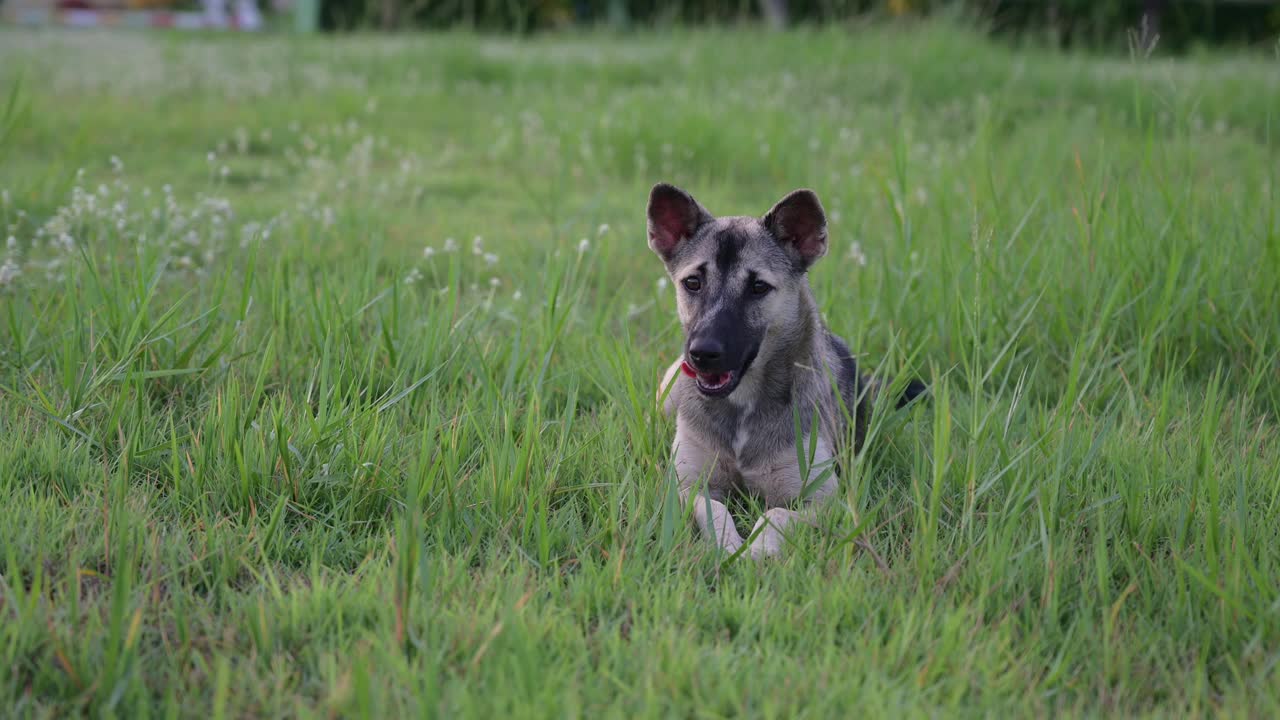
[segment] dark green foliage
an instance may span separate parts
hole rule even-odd
[[[1029,36],[1065,46],[1149,47],[1156,37],[1164,48],[1184,50],[1199,44],[1242,43],[1270,50],[1280,34],[1280,2],[1249,0],[877,0],[788,0],[787,5],[792,24],[845,24],[875,17],[917,18],[934,14],[964,17],[1000,35]],[[323,24],[330,29],[382,28],[391,29],[464,27],[479,30],[525,33],[585,24],[654,26],[719,24],[758,21],[762,18],[761,0],[323,0]]]

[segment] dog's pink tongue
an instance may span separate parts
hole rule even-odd
[[[690,378],[698,378],[706,385],[712,387],[718,386],[728,381],[730,373],[698,373],[689,363],[681,361],[681,371]]]

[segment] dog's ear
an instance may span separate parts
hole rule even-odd
[[[670,259],[679,243],[692,237],[700,226],[715,219],[690,194],[674,186],[666,183],[659,183],[653,187],[650,193],[647,210],[649,246],[665,260]]]
[[[790,193],[778,202],[763,218],[763,224],[779,243],[795,252],[806,269],[826,253],[827,247],[827,231],[825,214],[818,197],[812,190],[800,189]]]

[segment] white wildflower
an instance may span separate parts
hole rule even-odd
[[[208,152],[206,158],[208,163],[211,165],[216,162],[216,153],[212,152]]]
[[[4,287],[12,282],[22,273],[17,264],[10,258],[0,265],[0,287]]]
[[[483,238],[480,236],[474,236],[472,243],[472,251],[474,255],[481,255],[483,252]]]
[[[112,167],[113,172],[118,174],[124,171],[124,166],[122,162],[116,155],[112,155],[109,160]]]
[[[6,246],[7,250],[11,252],[16,251],[17,247],[17,241],[15,236],[9,235],[6,241]]]
[[[498,287],[501,283],[500,278],[496,277],[491,277],[489,281],[489,285],[494,288]]]
[[[222,178],[226,178],[229,176],[230,172],[229,168],[224,165],[219,168],[219,174]]]
[[[605,234],[609,231],[610,227],[606,222],[598,226],[597,233],[597,237],[603,236]]]
[[[513,301],[519,302],[522,298],[522,292],[519,290],[515,290],[512,296]]]
[[[577,248],[578,253],[582,254],[588,251],[590,247],[590,241],[586,238],[582,238],[579,242]]]
[[[458,243],[454,238],[450,237],[445,239],[442,250],[447,253],[457,252],[458,248]]]
[[[403,281],[407,284],[411,284],[416,282],[422,278],[422,274],[417,267],[410,269],[410,271]]]
[[[668,286],[669,282],[667,276],[663,276],[658,278],[657,283],[656,283],[658,292],[665,292]]]
[[[430,246],[426,246],[423,250],[423,259],[429,259],[433,257],[436,251],[434,247]]]
[[[848,255],[858,266],[866,266],[867,262],[867,259],[861,247],[860,243],[855,241],[848,250]]]
[[[489,266],[493,266],[497,264],[499,260],[499,256],[494,253],[484,253],[483,258],[484,262]]]

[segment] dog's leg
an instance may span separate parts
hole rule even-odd
[[[678,359],[668,369],[660,381],[655,400],[662,403],[663,412],[669,417],[674,416],[677,410],[677,401],[673,386],[679,375],[682,361]]]
[[[727,507],[721,501],[714,499],[707,493],[682,492],[681,496],[686,506],[691,503],[694,518],[702,534],[729,555],[737,552],[743,544],[743,540],[736,528]]]
[[[734,480],[731,474],[717,455],[704,448],[691,433],[681,427],[678,422],[674,450],[675,467],[680,486],[680,497],[683,507],[691,508],[693,516],[702,534],[718,547],[731,554],[736,551],[744,544],[722,499]]]

